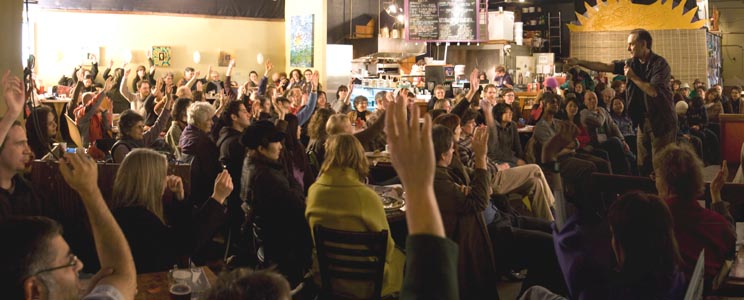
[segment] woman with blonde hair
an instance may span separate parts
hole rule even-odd
[[[390,229],[380,197],[371,189],[364,184],[369,171],[369,167],[362,145],[354,136],[347,134],[338,134],[329,136],[326,143],[326,156],[317,180],[309,189],[305,214],[311,228],[318,225],[337,230],[364,232],[377,232]],[[382,295],[389,295],[400,290],[402,285],[405,256],[396,246],[392,237],[388,235],[386,260],[383,278]],[[356,282],[333,282],[336,287],[343,289],[343,293],[355,297],[369,293],[373,286]],[[314,266],[317,266],[317,259],[314,259]]]
[[[211,197],[201,200],[205,202],[192,212],[192,203],[194,199],[186,199],[182,179],[174,175],[167,175],[167,161],[165,156],[153,150],[145,148],[132,149],[124,159],[117,172],[109,205],[112,212],[128,241],[139,273],[159,272],[169,269],[182,258],[189,256],[197,251],[201,245],[209,240],[226,217],[224,207],[225,200],[232,190],[233,186],[230,174],[224,171],[217,176]],[[165,215],[162,198],[166,189],[173,193],[173,212]]]

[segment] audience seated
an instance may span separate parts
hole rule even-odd
[[[336,101],[332,105],[333,110],[338,113],[346,114],[350,112],[350,96],[352,92],[354,87],[352,78],[348,86],[344,85],[339,86],[336,92]]]
[[[524,157],[524,153],[517,130],[517,124],[512,120],[513,112],[513,108],[509,105],[505,103],[499,103],[492,108],[492,115],[486,118],[490,132],[489,137],[489,151],[488,155],[489,159],[498,163],[507,163],[511,168],[519,165],[525,165]]]
[[[104,109],[102,105],[106,98],[105,94],[109,92],[113,87],[113,77],[106,80],[103,91],[95,95],[91,93],[85,93],[82,97],[83,101],[74,111],[76,117],[75,120],[81,136],[82,136],[83,145],[78,145],[86,147],[91,144],[100,139],[106,138],[110,138],[111,117],[110,112]]]
[[[179,98],[174,103],[171,116],[172,116],[172,122],[165,136],[166,145],[167,143],[175,155],[176,159],[181,160],[181,149],[179,145],[180,137],[184,129],[187,125],[187,110],[191,104],[191,100],[186,98]]]
[[[165,148],[170,151],[170,147],[165,147],[164,141],[160,140],[160,134],[164,129],[170,117],[170,109],[173,103],[171,95],[167,95],[165,100],[165,107],[158,117],[156,122],[149,129],[145,130],[144,118],[139,114],[132,110],[126,110],[121,113],[119,121],[119,132],[117,142],[112,146],[111,151],[113,161],[119,163],[123,161],[125,156],[132,150],[138,148],[156,148],[156,142],[160,141],[160,149]]]
[[[378,232],[382,230],[390,230],[380,196],[364,184],[369,172],[369,166],[362,147],[358,140],[351,135],[345,134],[338,134],[329,137],[327,141],[327,156],[321,168],[319,177],[309,189],[307,199],[307,206],[305,214],[311,228],[320,225],[331,229],[362,232]],[[405,256],[397,247],[389,233],[387,244],[387,254],[383,279],[382,296],[388,295],[400,291],[403,279],[403,268],[405,260]],[[369,294],[371,286],[350,281],[334,283],[339,293],[358,297]],[[319,284],[319,276],[316,279]]]
[[[191,163],[192,199],[199,201],[207,200],[211,192],[210,183],[213,182],[222,169],[219,162],[219,150],[214,142],[208,134],[213,126],[213,118],[215,114],[215,110],[213,106],[207,102],[196,102],[191,104],[187,111],[188,124],[183,131],[179,140],[179,146],[181,150],[182,160]]]
[[[25,126],[28,138],[28,143],[32,150],[36,159],[41,159],[52,149],[52,145],[57,134],[57,123],[56,116],[50,108],[46,106],[40,106],[33,109],[27,120]]]
[[[554,198],[545,178],[537,165],[525,165],[512,168],[506,163],[499,164],[487,158],[487,170],[491,177],[489,195],[505,195],[515,192],[523,193],[530,198],[530,207],[535,217],[547,220],[554,220],[549,208],[554,204]],[[447,127],[453,132],[453,136],[456,141],[457,160],[454,161],[456,165],[463,165],[469,174],[473,172],[476,160],[475,153],[472,147],[472,140],[475,129],[475,111],[463,114],[468,120],[463,123],[455,114],[447,114],[437,117],[433,122]]]
[[[331,110],[327,109],[318,109],[310,120],[308,127],[308,134],[310,139],[306,149],[308,153],[312,153],[318,161],[318,166],[322,165],[325,157],[325,143],[328,136],[326,129],[326,125],[329,118],[335,113]]]
[[[590,143],[593,147],[605,150],[609,156],[613,172],[616,174],[630,175],[638,173],[631,167],[637,163],[635,157],[630,151],[630,146],[626,143],[625,138],[605,108],[598,105],[597,95],[593,92],[589,91],[585,95],[585,104],[588,107],[580,112],[580,119],[583,126],[589,134],[590,139]]]
[[[136,276],[134,263],[129,247],[125,238],[104,201],[97,184],[97,167],[95,161],[85,154],[76,154],[66,153],[59,166],[61,172],[66,182],[79,193],[86,210],[102,269],[89,282],[84,296],[79,296],[81,289],[78,274],[83,265],[62,237],[62,227],[54,221],[44,217],[26,217],[7,219],[0,222],[0,237],[14,247],[0,247],[0,277],[0,288],[9,299],[84,299],[133,299],[136,293]]]
[[[625,107],[624,100],[620,98],[616,97],[610,101],[610,104],[611,109],[609,114],[623,137],[624,140],[631,152],[635,155],[637,154],[637,140],[636,131]],[[630,161],[632,167],[637,165],[637,161]]]
[[[279,160],[285,134],[276,129],[273,123],[266,121],[259,121],[246,128],[241,137],[241,143],[248,148],[249,157],[244,162],[241,186],[241,196],[250,208],[254,225],[260,231],[259,237],[263,242],[265,261],[267,265],[276,264],[278,271],[287,278],[293,288],[301,282],[311,262],[312,239],[309,227],[304,215],[306,209],[304,192],[296,182],[290,179],[286,169]]]
[[[32,183],[26,180],[22,174],[34,154],[29,146],[24,128],[16,118],[22,112],[25,100],[22,83],[19,78],[12,76],[8,70],[2,78],[4,101],[8,109],[5,116],[0,121],[0,138],[3,142],[0,146],[0,220],[13,216],[45,216],[54,218],[58,212],[53,202],[47,201],[34,191]]]
[[[709,164],[719,164],[721,159],[719,138],[709,127],[710,123],[708,118],[708,114],[703,101],[703,97],[692,97],[687,113],[687,121],[690,127],[690,134],[699,138],[703,144],[703,151],[704,163]]]
[[[587,129],[581,121],[581,118],[579,112],[582,110],[577,99],[568,99],[565,106],[566,118],[564,120],[574,124],[579,128],[579,134],[576,139],[577,141],[576,151],[575,155],[580,158],[594,163],[599,172],[612,174],[612,167],[609,161],[609,153],[602,149],[596,148],[590,144],[591,138]]]
[[[459,259],[458,268],[460,299],[479,299],[487,295],[499,295],[494,284],[498,279],[496,275],[491,243],[483,216],[483,212],[488,204],[490,175],[486,168],[486,159],[488,135],[486,128],[482,127],[475,130],[473,142],[473,149],[476,153],[475,172],[471,178],[462,168],[452,167],[455,146],[452,131],[447,127],[440,125],[435,125],[432,129],[432,137],[437,166],[434,177],[434,189],[447,236],[457,243],[461,253]]]
[[[230,101],[221,117],[222,122],[225,126],[220,129],[220,134],[216,144],[219,150],[219,163],[224,166],[231,176],[234,187],[240,187],[244,159],[246,154],[246,149],[240,142],[242,132],[250,125],[251,121],[250,114],[243,103],[239,101]],[[228,225],[232,233],[236,236],[244,222],[244,213],[241,207],[243,202],[240,196],[240,188],[235,188],[227,199],[228,215]]]
[[[233,187],[229,173],[225,170],[220,173],[214,182],[211,196],[196,202],[193,194],[186,200],[182,179],[173,175],[167,175],[167,161],[165,156],[149,149],[134,149],[124,159],[118,169],[109,206],[116,220],[121,227],[132,250],[138,273],[165,271],[195,253],[205,242],[209,241],[216,230],[225,220],[224,204]],[[162,199],[163,193],[166,189],[174,194],[173,213],[168,214],[164,211]],[[191,203],[200,203],[194,207]]]
[[[586,196],[589,188],[591,173],[596,172],[597,168],[593,162],[576,157],[576,150],[577,143],[574,141],[561,150],[557,156],[557,160],[561,177],[568,187],[567,196],[580,208],[579,212],[583,214],[593,215],[602,205],[590,197]],[[552,94],[546,93],[544,97],[545,104],[545,108],[542,119],[538,123],[535,128],[533,137],[539,146],[538,148],[542,147],[555,136],[559,127],[563,126],[566,122],[553,118],[558,110],[558,99]],[[543,161],[540,163],[547,163]]]
[[[677,145],[670,145],[656,155],[653,162],[657,189],[667,204],[674,220],[674,230],[682,260],[681,268],[689,280],[700,251],[705,248],[705,279],[708,284],[717,273],[725,260],[732,257],[736,238],[727,203],[720,201],[713,203],[712,210],[701,207],[697,200],[702,195],[704,188],[702,163],[688,147]]]
[[[280,160],[284,165],[290,176],[290,180],[295,182],[300,185],[301,190],[306,191],[313,182],[317,174],[313,174],[305,150],[304,146],[299,139],[300,131],[298,119],[295,115],[288,114],[283,117],[287,124],[284,128],[280,128],[285,134],[282,152],[280,156]]]
[[[674,223],[669,209],[662,200],[652,194],[632,193],[624,196],[613,203],[609,210],[608,220],[611,237],[611,245],[597,247],[596,242],[586,237],[587,228],[575,216],[570,218],[563,228],[554,230],[556,251],[570,291],[571,299],[683,299],[686,289],[686,281],[679,267],[679,253],[673,232]],[[527,291],[520,299],[568,299],[555,295],[540,287],[534,287]],[[615,268],[607,262],[614,259]]]

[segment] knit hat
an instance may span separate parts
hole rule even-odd
[[[544,80],[543,84],[544,86],[554,88],[554,89],[558,87],[559,85],[558,81],[553,77],[548,77]]]

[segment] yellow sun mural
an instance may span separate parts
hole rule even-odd
[[[684,14],[684,5],[680,4],[673,8],[673,0],[667,0],[665,4],[660,0],[648,5],[631,3],[631,0],[608,0],[605,2],[599,0],[597,5],[593,7],[586,3],[584,3],[587,10],[585,15],[576,14],[581,25],[568,24],[570,31],[626,31],[638,28],[643,28],[649,30],[686,29],[699,29],[705,25],[705,21],[701,20],[696,22],[691,22],[697,10],[691,10]]]

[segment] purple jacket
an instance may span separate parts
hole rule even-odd
[[[674,272],[669,277],[665,288],[658,288],[655,292],[653,287],[649,287],[650,280],[642,280],[637,278],[623,279],[621,273],[615,271],[616,263],[610,240],[611,235],[608,226],[583,227],[579,224],[577,214],[568,219],[563,229],[559,232],[553,224],[553,237],[556,254],[570,293],[570,299],[577,300],[606,299],[683,299],[687,287],[684,275],[681,271]]]

